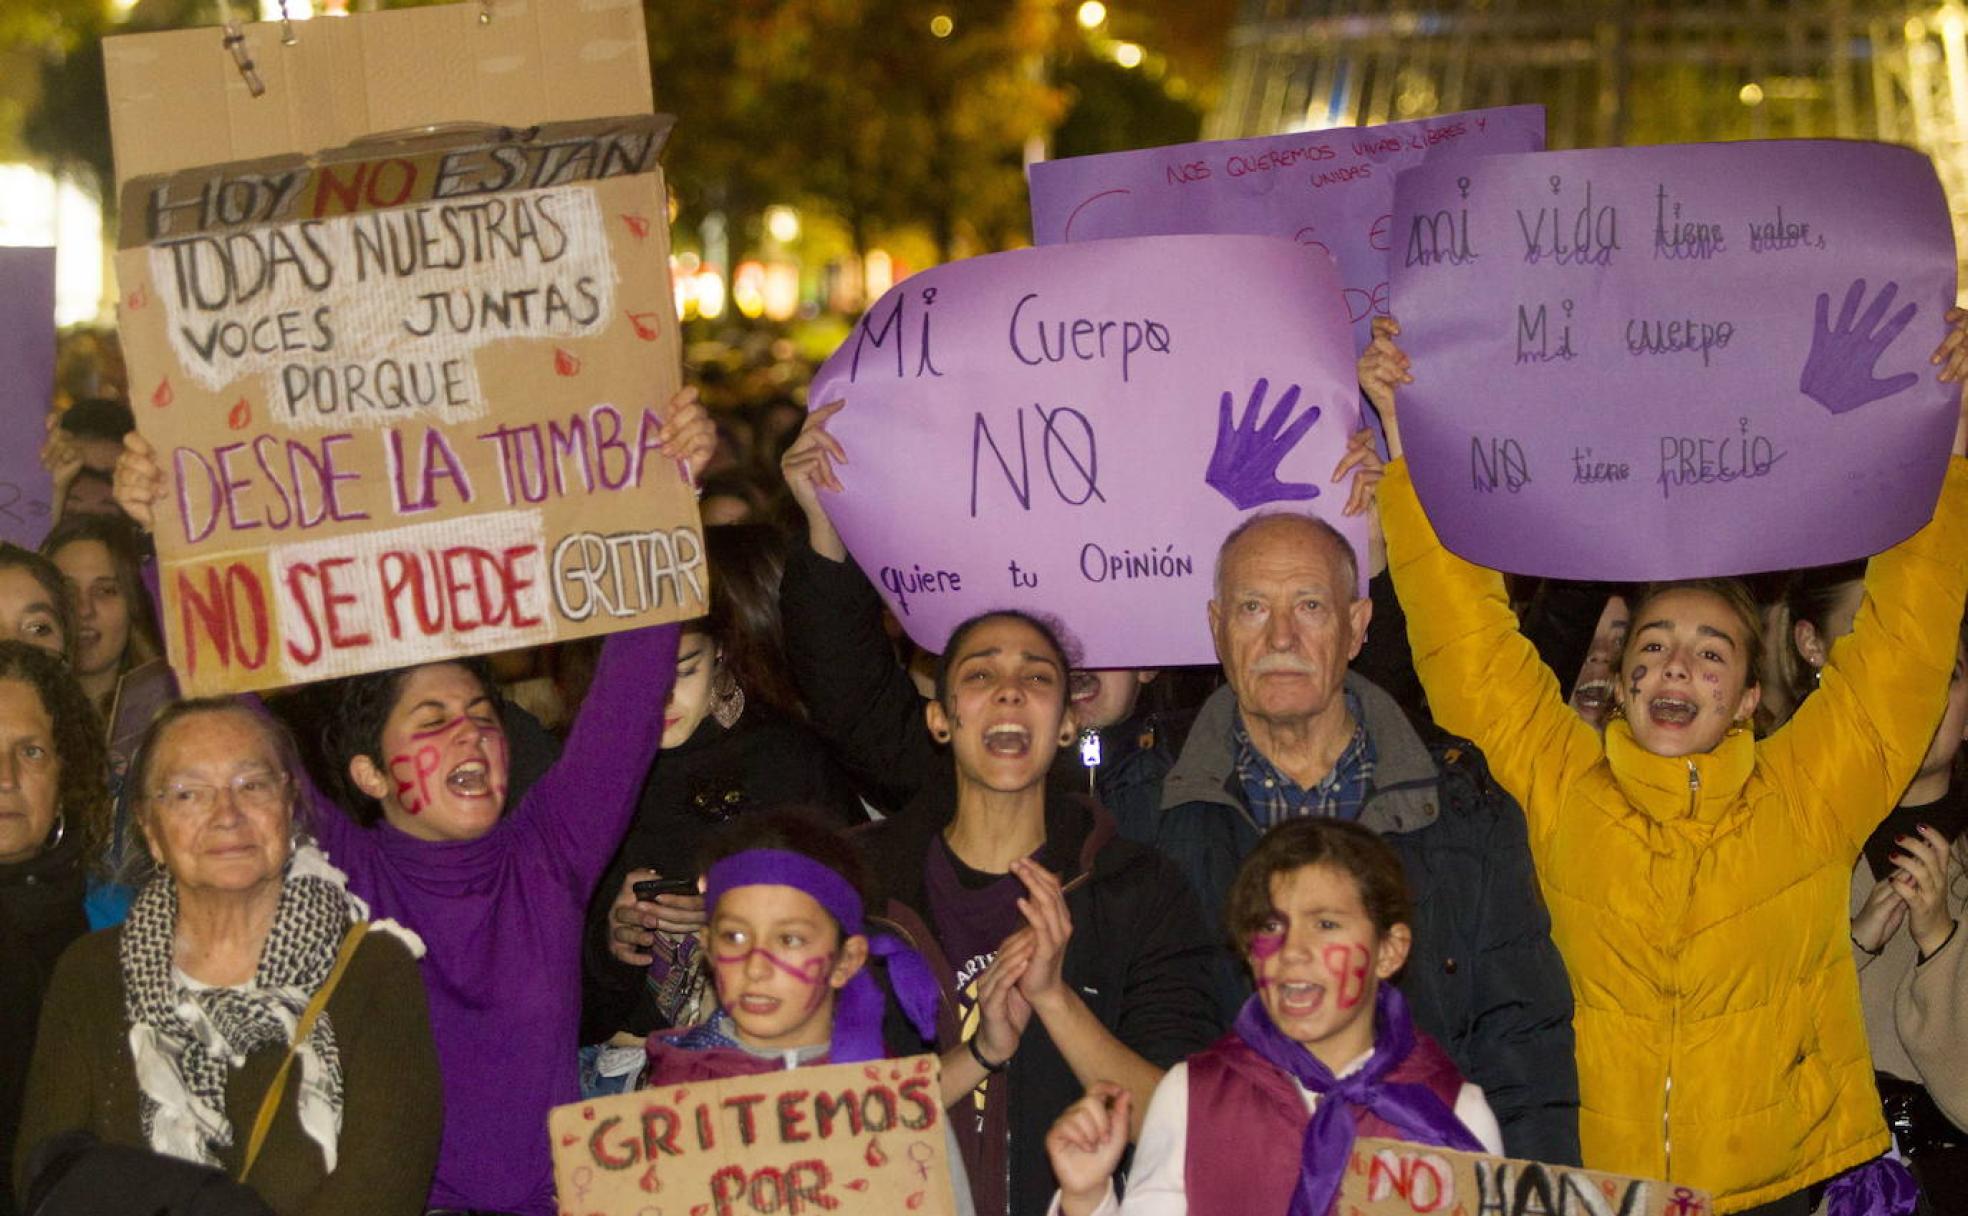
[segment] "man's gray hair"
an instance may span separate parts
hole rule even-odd
[[[1222,579],[1226,555],[1254,528],[1275,521],[1289,521],[1301,525],[1332,543],[1340,554],[1344,575],[1344,589],[1348,603],[1357,597],[1358,575],[1358,557],[1351,543],[1329,522],[1315,515],[1287,510],[1271,510],[1253,514],[1238,524],[1225,538],[1217,552],[1213,576],[1213,595],[1220,601],[1223,595]]]

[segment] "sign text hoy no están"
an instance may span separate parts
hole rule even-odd
[[[668,120],[635,116],[343,149],[132,180],[124,191],[120,318],[141,429],[156,449],[170,488],[157,516],[165,628],[174,668],[192,695],[271,687],[686,618],[702,612],[708,585],[694,499],[676,466],[657,450],[662,406],[677,388],[678,344],[667,264],[666,198],[656,158]]]

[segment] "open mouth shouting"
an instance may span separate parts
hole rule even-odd
[[[493,793],[488,763],[481,759],[473,759],[460,764],[449,772],[445,779],[445,785],[452,793],[462,797],[473,798],[489,797]]]
[[[1276,998],[1276,1014],[1285,1017],[1309,1017],[1317,1013],[1324,1005],[1326,990],[1324,985],[1307,981],[1297,982],[1279,982],[1273,986]]]
[[[984,749],[989,755],[1004,758],[1021,758],[1029,753],[1031,745],[1031,731],[1023,725],[1008,722],[987,726],[983,733]]]
[[[1594,713],[1602,712],[1608,708],[1613,697],[1614,685],[1608,680],[1593,680],[1578,684],[1574,691],[1573,702],[1578,709]]]
[[[1663,694],[1653,698],[1648,702],[1647,709],[1650,720],[1658,726],[1678,729],[1692,724],[1699,713],[1699,705],[1691,699],[1677,694]]]

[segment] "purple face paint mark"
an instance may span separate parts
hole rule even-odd
[[[1881,322],[1898,292],[1898,282],[1889,282],[1857,321],[1853,321],[1866,289],[1865,279],[1857,279],[1847,290],[1835,328],[1829,322],[1829,292],[1817,295],[1812,339],[1800,380],[1800,390],[1836,416],[1906,390],[1922,378],[1911,371],[1885,380],[1874,379],[1873,370],[1881,356],[1918,313],[1919,305],[1911,302],[1882,326]]]
[[[814,957],[797,964],[787,961],[760,947],[739,954],[714,956],[714,962],[720,967],[743,967],[754,953],[763,958],[772,966],[811,988],[802,1012],[809,1013],[818,1008],[830,989],[822,982],[829,965],[829,959],[824,956]],[[721,972],[718,978],[718,989],[721,1002],[728,1003],[726,988]]]
[[[1309,500],[1320,496],[1319,487],[1306,483],[1286,483],[1278,480],[1278,466],[1318,420],[1323,412],[1315,405],[1286,425],[1302,391],[1296,383],[1287,388],[1262,426],[1257,419],[1269,388],[1268,380],[1260,377],[1254,384],[1241,420],[1233,423],[1233,394],[1226,390],[1221,397],[1216,443],[1204,480],[1241,511],[1278,501]]]
[[[1282,949],[1284,942],[1284,934],[1276,932],[1268,932],[1255,935],[1251,940],[1248,951],[1253,960],[1265,960],[1275,955]]]

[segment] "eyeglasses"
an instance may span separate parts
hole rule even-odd
[[[241,773],[222,786],[194,783],[173,783],[154,790],[149,794],[153,804],[167,811],[188,816],[208,814],[215,808],[221,788],[229,790],[236,806],[246,810],[259,811],[271,809],[280,804],[288,785],[286,774],[266,772]]]

